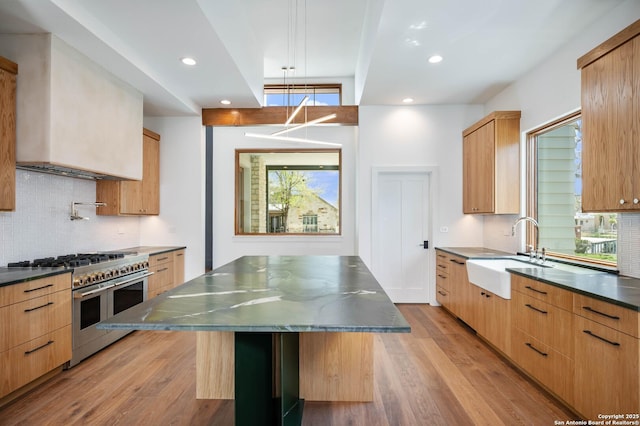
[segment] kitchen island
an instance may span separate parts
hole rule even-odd
[[[197,378],[198,397],[235,398],[236,424],[300,424],[302,416],[302,398],[313,400],[371,400],[373,393],[373,342],[371,333],[410,332],[409,325],[358,256],[245,256],[194,279],[168,292],[124,312],[101,324],[101,328],[124,329],[198,331]]]

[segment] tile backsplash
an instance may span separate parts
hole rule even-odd
[[[90,220],[70,220],[71,202],[89,202],[100,201],[95,199],[95,182],[93,181],[21,170],[17,170],[16,179],[16,210],[12,212],[0,212],[0,268],[10,262],[73,253],[120,249],[139,245],[140,233],[140,219],[136,217],[122,217],[96,216],[94,206],[78,206],[78,214]]]
[[[618,268],[621,274],[632,277],[640,278],[640,213],[622,213],[617,215],[618,219],[617,225],[618,227],[618,240],[617,244],[618,262]]]

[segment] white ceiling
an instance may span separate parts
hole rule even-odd
[[[556,50],[605,13],[619,5],[622,0],[213,0],[0,0],[0,33],[51,32],[142,92],[145,98],[145,115],[197,115],[203,107],[221,107],[219,100],[230,99],[235,107],[260,107],[265,79],[283,79],[282,66],[295,65],[297,77],[309,82],[345,79],[354,83],[356,103],[362,105],[399,105],[404,97],[413,97],[417,104],[483,103]],[[197,67],[187,67],[178,60],[186,55],[198,59]],[[426,59],[437,52],[445,59],[438,65],[429,64]]]

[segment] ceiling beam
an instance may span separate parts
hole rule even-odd
[[[262,108],[204,108],[202,111],[202,123],[206,126],[245,126],[268,125],[276,125],[285,123],[288,117],[292,112],[292,108],[282,107],[264,107]],[[358,106],[353,106],[309,106],[302,110],[294,119],[291,124],[293,125],[300,124],[331,114],[336,114],[336,118],[327,121],[322,124],[336,124],[348,126],[358,126]]]

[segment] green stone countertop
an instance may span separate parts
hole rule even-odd
[[[550,259],[545,264],[551,266],[547,268],[506,268],[507,271],[521,276],[539,281],[594,298],[633,310],[640,311],[640,279],[623,276],[613,273],[576,265],[570,265]],[[471,259],[515,257],[514,253],[509,253],[478,247],[436,247],[448,253]]]
[[[358,256],[245,256],[185,283],[170,291],[131,308],[99,324],[97,328],[112,329],[265,332],[409,332],[411,327]]]

